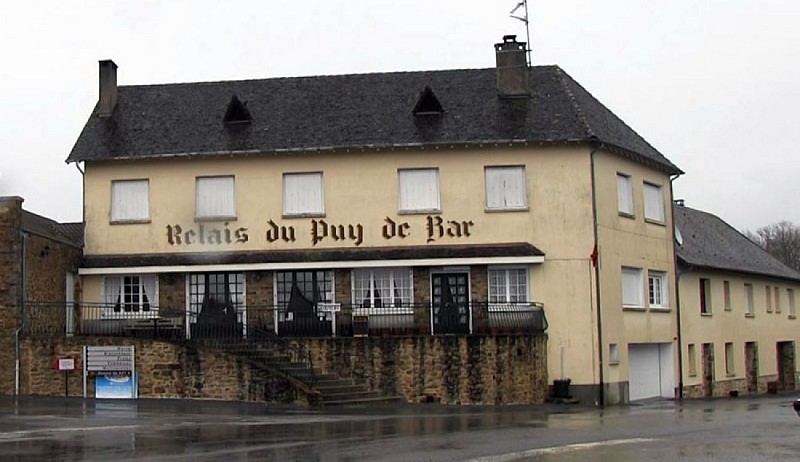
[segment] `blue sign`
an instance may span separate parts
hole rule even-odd
[[[115,374],[97,375],[95,385],[95,398],[125,399],[138,398],[138,374],[134,373],[133,375],[125,374]]]

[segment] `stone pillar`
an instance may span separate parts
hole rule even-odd
[[[487,332],[489,328],[488,317],[488,266],[473,266],[470,271],[471,279],[471,292],[473,332],[478,333]]]
[[[22,236],[20,231],[23,199],[19,197],[1,197],[0,202],[0,364],[4,365],[0,370],[0,394],[13,394],[15,382],[15,352],[14,335],[19,323],[20,303],[23,289],[22,266]]]
[[[430,333],[431,317],[430,280],[430,272],[428,268],[422,267],[414,267],[413,272],[414,298],[414,327],[422,334],[426,334]]]
[[[260,329],[270,332],[274,332],[274,279],[272,271],[253,271],[245,273],[246,281],[246,298],[248,325]]]

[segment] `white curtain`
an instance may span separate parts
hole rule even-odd
[[[106,276],[104,280],[105,292],[105,298],[104,302],[107,306],[112,307],[119,301],[121,301],[122,279],[118,276]]]
[[[140,278],[141,283],[143,286],[144,295],[146,295],[148,301],[151,309],[158,309],[158,296],[157,279],[156,275],[148,274],[150,275],[142,275]]]

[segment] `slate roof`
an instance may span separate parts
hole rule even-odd
[[[89,268],[185,265],[270,263],[332,261],[349,262],[371,260],[398,260],[444,258],[479,258],[500,257],[545,256],[542,251],[529,243],[505,243],[488,245],[447,245],[392,247],[374,247],[339,249],[281,250],[256,252],[246,251],[223,253],[206,253],[202,252],[161,254],[107,255],[93,255],[85,256],[81,267]]]
[[[242,154],[386,148],[429,145],[477,145],[485,143],[591,143],[672,174],[683,173],[678,168],[557,66],[535,66],[530,69],[531,98],[512,99],[498,98],[495,68],[434,71],[379,73],[118,87],[118,104],[112,116],[103,119],[92,113],[68,158],[67,162],[197,155]],[[440,115],[414,115],[413,110],[420,94],[428,85],[445,111]],[[234,94],[244,103],[253,119],[250,123],[224,124],[223,119]]]
[[[676,253],[680,262],[695,267],[725,270],[777,278],[800,281],[800,273],[783,264],[721,219],[712,214],[682,206],[675,205],[674,210],[674,222],[680,233],[682,244],[676,243]]]
[[[84,227],[83,223],[60,223],[28,211],[22,210],[21,221],[20,226],[22,230],[35,235],[78,248],[83,248]]]

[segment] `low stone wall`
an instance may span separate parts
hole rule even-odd
[[[758,376],[758,390],[754,393],[748,392],[747,381],[743,378],[715,381],[712,386],[712,397],[725,397],[730,396],[731,392],[736,392],[739,396],[761,394],[769,392],[769,382],[777,382],[777,375]],[[701,398],[706,398],[702,383],[697,385],[685,386],[683,392],[683,397],[688,399]]]
[[[410,403],[431,401],[449,404],[509,404],[516,403],[537,404],[544,403],[548,393],[546,354],[546,336],[501,336],[440,336],[304,339],[302,343],[310,349],[315,366],[342,376],[365,380],[373,389],[400,396]]]

